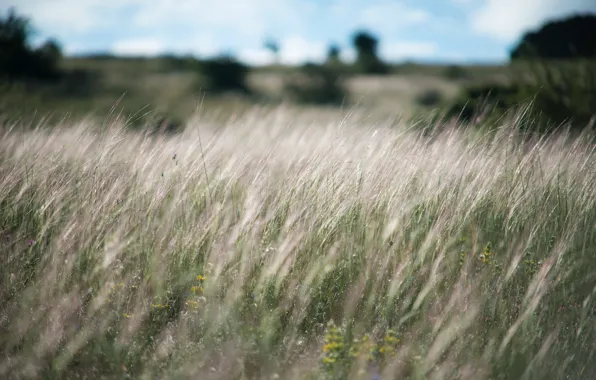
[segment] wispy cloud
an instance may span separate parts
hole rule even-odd
[[[49,29],[58,34],[87,32],[101,28],[112,27],[118,24],[122,19],[122,12],[128,7],[140,3],[140,0],[103,1],[99,0],[19,0],[12,4],[7,4],[6,7],[12,6],[16,7],[19,12],[33,18],[36,24],[40,27]]]
[[[549,19],[558,18],[575,13],[591,12],[596,13],[596,2],[592,0],[489,0],[471,14],[472,27],[475,31],[506,42],[512,42],[527,30],[536,28]]]
[[[399,2],[386,2],[370,5],[363,8],[359,15],[358,21],[355,25],[373,29],[382,32],[392,33],[409,26],[426,22],[431,19],[431,14],[423,9],[413,8],[407,6]]]

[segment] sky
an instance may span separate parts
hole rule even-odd
[[[351,60],[355,56],[350,42],[354,32],[363,28],[379,38],[379,55],[390,62],[416,61],[420,62],[495,63],[507,60],[509,51],[525,31],[537,28],[545,21],[580,13],[596,13],[596,0],[272,0],[0,0],[0,11],[4,12],[13,6],[19,14],[29,17],[37,32],[36,42],[51,36],[59,40],[66,54],[73,55],[95,52],[109,52],[119,55],[191,54],[202,58],[230,52],[246,63],[257,65],[271,63],[275,57],[264,46],[265,39],[272,38],[280,45],[280,61],[286,64],[298,64],[308,61],[320,61],[325,57],[329,44],[336,44],[342,48],[342,59]]]

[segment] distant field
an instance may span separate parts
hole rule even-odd
[[[368,106],[338,115],[336,110],[304,109],[283,105],[275,108],[254,107],[224,120],[211,108],[189,121],[185,132],[172,137],[149,136],[126,129],[122,121],[62,123],[51,129],[0,128],[0,379],[378,379],[591,379],[596,371],[596,264],[593,257],[596,244],[596,153],[587,135],[573,140],[563,131],[550,137],[521,139],[516,128],[523,119],[502,120],[499,131],[482,135],[455,125],[439,126],[425,136],[408,123],[372,117]],[[382,91],[413,91],[407,79],[394,78],[391,86],[380,86],[376,80],[360,79],[353,84],[359,89],[382,87]]]
[[[229,113],[239,112],[256,104],[275,104],[282,100],[281,88],[285,76],[295,68],[257,68],[249,76],[249,84],[256,92],[256,97],[252,99],[235,96],[213,98],[208,96],[204,100],[198,75],[182,63],[166,59],[71,59],[64,60],[63,67],[69,70],[80,70],[91,74],[85,93],[75,93],[48,86],[40,86],[29,89],[12,89],[8,91],[0,91],[0,108],[24,118],[52,113],[57,121],[66,113],[79,117],[93,111],[96,115],[106,115],[117,102],[116,111],[122,111],[127,115],[138,116],[150,111],[183,120],[193,114],[202,99],[205,107],[214,107],[218,109],[227,109]],[[431,91],[436,92],[445,100],[455,96],[463,84],[502,77],[508,69],[498,66],[477,66],[463,67],[466,77],[462,79],[449,79],[445,77],[446,66],[437,66],[408,64],[394,67],[394,76],[379,78],[362,76],[350,79],[347,84],[350,91],[347,107],[357,104],[370,111],[372,115],[400,116],[408,117],[430,108],[419,105],[417,98]]]

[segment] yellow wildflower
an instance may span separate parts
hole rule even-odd
[[[203,293],[203,287],[199,286],[192,286],[191,289],[192,292],[196,294],[199,293]]]

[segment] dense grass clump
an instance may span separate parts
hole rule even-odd
[[[223,125],[209,122],[208,114],[176,136],[164,137],[126,131],[117,120],[104,129],[90,122],[44,130],[3,129],[0,148],[0,378],[138,378],[265,379],[374,378],[540,379],[589,378],[596,372],[595,342],[596,240],[596,156],[588,139],[562,133],[534,139],[516,137],[517,119],[503,120],[491,135],[479,136],[456,126],[437,128],[427,137],[404,126],[369,124],[357,114],[342,120],[280,108],[272,111],[254,110]]]

